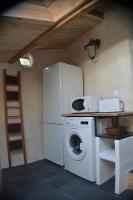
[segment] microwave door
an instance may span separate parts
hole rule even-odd
[[[84,99],[75,99],[77,100],[73,101],[72,106],[73,110],[77,111],[81,111],[85,110],[84,103]]]

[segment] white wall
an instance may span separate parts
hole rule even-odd
[[[133,65],[131,51],[131,38],[129,38],[130,29],[131,25],[131,17],[128,11],[122,8],[114,8],[108,12],[105,16],[105,20],[97,26],[91,31],[82,36],[79,40],[70,45],[66,50],[69,55],[69,61],[73,64],[79,65],[83,67],[84,73],[85,95],[97,95],[101,97],[107,98],[112,97],[112,92],[119,89],[120,97],[125,101],[125,111],[133,111]],[[90,61],[88,57],[87,53],[84,49],[84,45],[88,44],[90,37],[99,38],[101,41],[101,46],[98,52],[95,62]],[[124,124],[129,124],[129,120],[128,117],[124,122]]]

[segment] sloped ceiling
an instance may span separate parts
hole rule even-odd
[[[28,0],[28,2],[38,5],[45,6],[45,7],[49,7],[55,0]]]
[[[75,40],[82,36],[86,32],[104,20],[104,14],[110,7],[110,5],[104,3],[104,1],[98,0],[88,0],[90,1],[82,0],[66,0],[44,1],[39,0],[38,2],[48,2],[52,4],[47,8],[44,6],[33,4],[38,0],[28,0],[33,2],[31,3],[22,4],[21,6],[16,7],[12,10],[5,13],[0,18],[0,62],[9,62],[11,63],[16,62],[20,55],[25,54],[28,49],[30,51],[38,49],[63,49],[69,45]],[[92,3],[92,5],[87,7],[88,3]],[[86,6],[87,10],[81,10]],[[75,16],[74,13],[78,13]]]

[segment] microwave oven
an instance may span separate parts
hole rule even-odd
[[[123,101],[122,101],[118,98],[114,98],[110,99],[104,99],[99,101],[99,112],[119,112],[124,111],[124,105]]]
[[[96,96],[85,96],[81,97],[72,99],[71,106],[71,111],[72,113],[79,112],[98,112],[99,110],[99,98]]]

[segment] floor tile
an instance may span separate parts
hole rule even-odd
[[[28,174],[29,175],[24,175],[26,174],[19,176],[12,179],[13,183],[17,185],[17,186],[21,188],[36,187],[39,183],[40,185],[41,180],[40,182],[40,179],[37,178]]]
[[[35,188],[31,187],[30,189],[30,187],[26,189],[27,188],[23,189],[23,190],[27,197],[28,197],[32,200],[37,200],[49,194],[50,194],[55,191],[55,190],[56,189],[51,186],[47,184],[41,184],[37,185]]]
[[[13,179],[14,184],[16,184],[16,186],[20,187],[23,192],[29,197],[33,200],[33,199],[37,199],[54,191],[56,189],[50,185],[47,184],[42,181],[41,180],[34,177],[27,175],[29,176],[24,175],[22,176],[21,176],[17,178]]]
[[[64,194],[63,194],[58,191],[56,191],[46,196],[39,200],[72,200],[72,199]]]
[[[31,163],[27,165],[27,169],[29,172],[33,171],[34,173],[34,171],[47,170],[45,171],[49,170],[53,170],[51,169],[58,171],[62,170],[62,167],[59,166],[47,160],[41,160],[43,161],[39,161],[32,163]]]
[[[74,181],[73,180],[70,176],[69,178],[66,174],[58,174],[60,175],[56,175],[52,177],[45,180],[45,182],[51,185],[56,188],[58,188],[68,184]]]
[[[84,198],[81,200],[123,200],[121,198],[116,196],[117,195],[109,194],[109,193],[98,190],[88,195]]]
[[[114,186],[115,188],[115,177],[111,178],[110,180],[99,186],[100,189],[107,192],[114,193],[114,188],[115,190]]]
[[[120,194],[121,197],[127,200],[133,200],[133,191],[131,190],[127,190]]]
[[[18,187],[12,184],[13,185],[10,184],[6,186],[5,191],[5,196],[4,200],[32,200],[26,195],[28,194],[26,194],[21,190],[22,189]]]
[[[88,183],[88,185],[86,184],[72,183],[70,184],[60,188],[60,191],[69,196],[73,199],[75,200],[78,199],[76,200],[81,200],[87,196],[88,196],[96,191],[96,189],[90,185]]]
[[[41,178],[39,179],[43,180],[47,178],[51,177],[57,174],[58,173],[56,169],[50,169],[52,168],[48,169],[50,168],[46,169],[45,168],[40,170],[35,170],[29,173],[31,175],[37,178]]]
[[[80,177],[66,170],[64,170],[62,174],[66,174],[68,178],[69,176],[73,181],[74,182],[78,182],[80,184],[84,184],[91,185],[95,186],[96,184],[95,183]]]
[[[24,165],[20,166],[4,169],[2,171],[2,173],[4,176],[8,176],[8,178],[16,177],[20,175],[22,175],[26,173],[27,175],[27,167]]]

